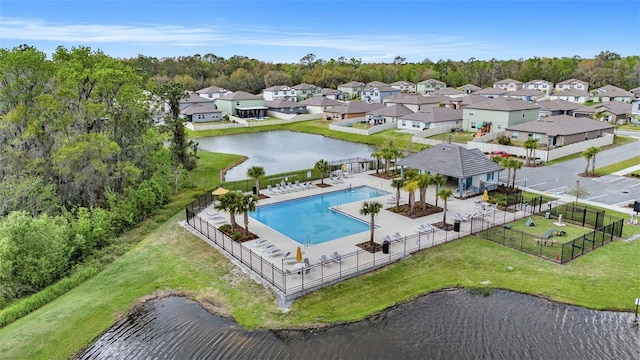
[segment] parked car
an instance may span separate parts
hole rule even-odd
[[[507,158],[511,156],[511,154],[501,150],[496,150],[489,153],[489,156],[492,157],[498,156],[502,158]]]

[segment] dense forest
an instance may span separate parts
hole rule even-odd
[[[118,235],[147,217],[185,183],[185,172],[194,166],[193,155],[185,136],[183,126],[162,128],[153,126],[149,113],[151,100],[165,99],[175,104],[185,92],[181,85],[170,83],[145,89],[143,77],[123,62],[87,48],[58,48],[49,61],[44,53],[27,45],[10,50],[0,49],[0,305],[18,297],[40,290],[66,274],[94,252],[108,245]],[[173,124],[169,115],[167,124]]]
[[[364,63],[358,59],[347,59],[343,57],[329,60],[317,59],[314,54],[307,54],[297,63],[268,63],[242,56],[233,56],[227,59],[212,54],[187,56],[175,58],[157,58],[140,55],[136,58],[122,59],[123,63],[131,66],[147,81],[159,84],[174,81],[181,84],[188,90],[195,90],[214,85],[233,91],[241,90],[258,94],[262,89],[275,85],[295,85],[301,83],[308,83],[323,87],[334,88],[341,84],[354,80],[364,82],[379,81],[390,83],[403,80],[416,83],[429,78],[443,81],[451,88],[470,83],[483,87],[491,87],[495,81],[510,78],[525,82],[540,79],[555,83],[574,78],[589,82],[591,90],[608,83],[628,90],[640,86],[640,55],[624,57],[612,52],[603,51],[589,59],[577,57],[548,58],[542,57],[514,60],[478,60],[471,58],[465,61],[440,60],[436,62],[426,59],[419,63],[409,63],[399,56],[391,63]]]
[[[368,82],[376,80],[389,83],[401,80],[416,82],[431,78],[443,81],[452,87],[470,83],[483,87],[490,86],[497,80],[511,78],[523,81],[542,79],[556,83],[573,77],[590,82],[590,88],[610,84],[628,89],[640,86],[640,56],[623,57],[605,50],[591,59],[573,58],[540,58],[513,60],[424,61],[420,63],[408,63],[399,56],[391,63],[363,63],[358,59],[321,60],[309,53],[297,63],[275,64],[235,55],[227,59],[211,54],[159,59],[142,55],[129,59],[116,59],[85,47],[68,49],[60,47],[48,59],[44,52],[26,45],[11,49],[0,49],[0,308],[15,299],[38,291],[70,273],[94,253],[110,245],[117,236],[146,218],[183,186],[188,186],[188,171],[195,167],[197,144],[187,139],[179,114],[179,102],[185,95],[185,90],[195,90],[214,85],[234,91],[241,90],[257,94],[266,87],[282,84],[293,85],[304,82],[331,88],[353,80]],[[170,111],[163,127],[154,126],[151,119],[152,105],[166,102]]]

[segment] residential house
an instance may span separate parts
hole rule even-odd
[[[588,92],[588,83],[584,81],[573,78],[566,80],[555,84],[555,91],[557,92],[562,91],[573,90],[577,90],[581,91]]]
[[[373,103],[357,102],[349,102],[338,105],[324,111],[324,117],[328,120],[339,120],[356,119],[360,118],[365,119],[368,112],[381,108],[385,105],[381,104]]]
[[[466,84],[461,86],[458,89],[467,93],[468,94],[472,94],[479,90],[483,89],[473,84]]]
[[[344,103],[336,100],[325,97],[312,97],[298,103],[298,104],[306,107],[306,112],[312,114],[323,114],[326,110],[330,109],[335,106],[339,106],[344,104]]]
[[[603,102],[614,101],[625,102],[629,103],[636,97],[633,93],[612,85],[605,85],[605,86],[598,88],[595,93],[591,97],[594,102]]]
[[[583,106],[573,111],[573,117],[587,117],[602,121],[610,122],[614,124],[625,124],[628,119],[628,115],[632,112],[632,104],[619,101],[611,101],[602,103],[591,106]]]
[[[198,103],[194,103],[185,108],[180,111],[180,116],[190,122],[197,123],[204,122],[219,121],[223,119],[222,111],[216,109],[210,106],[205,105]]]
[[[445,104],[445,107],[449,107],[455,109],[462,109],[471,105],[487,100],[487,97],[475,94],[471,94],[464,97],[458,98],[453,98],[449,100],[449,103]]]
[[[545,118],[509,127],[505,130],[505,135],[515,141],[523,142],[529,139],[537,139],[541,145],[558,146],[564,146],[575,143],[600,137],[605,133],[614,134],[615,126],[610,124],[605,123],[587,118],[579,118],[567,115],[554,115]]]
[[[397,81],[389,85],[399,90],[403,93],[416,93],[417,89],[417,85],[414,83],[406,81]]]
[[[322,96],[322,88],[314,85],[305,83],[301,83],[292,87],[296,93],[296,101],[302,101],[311,97],[318,96]]]
[[[437,107],[435,108],[430,108],[423,111],[410,113],[400,117],[398,123],[398,128],[419,131],[436,128],[437,127],[460,128],[463,120],[463,111],[449,108],[443,108]]]
[[[540,108],[540,118],[556,115],[573,115],[573,111],[582,107],[582,105],[564,100],[557,100],[538,101],[537,104]]]
[[[264,104],[264,98],[260,95],[256,95],[241,91],[236,91],[238,92],[221,97],[216,100],[216,105],[219,110],[226,114],[243,118],[258,117],[265,117],[268,109]]]
[[[638,87],[630,90],[630,92],[634,95],[634,99],[640,99],[640,87]]]
[[[196,90],[196,93],[200,96],[206,99],[214,100],[220,97],[227,95],[232,94],[232,92],[226,89],[219,87],[215,86],[212,86],[198,90]]]
[[[536,90],[541,91],[548,95],[552,92],[553,88],[553,83],[550,82],[545,80],[533,80],[523,84],[523,89]]]
[[[265,100],[264,104],[268,109],[268,110],[285,114],[301,114],[306,113],[306,106],[293,101],[278,99],[280,100],[266,101]]]
[[[456,179],[458,189],[454,194],[461,198],[466,195],[479,194],[483,193],[485,189],[492,190],[498,187],[499,173],[503,170],[499,165],[491,160],[479,148],[469,149],[456,144],[441,143],[418,153],[409,155],[405,158],[399,160],[397,164],[401,166],[403,173],[405,168],[417,169],[422,173],[439,174],[449,178]]]
[[[631,119],[630,119],[632,123],[636,124],[636,125],[640,123],[640,99],[637,99],[632,102]]]
[[[532,101],[536,101],[542,98],[548,96],[544,93],[539,90],[527,89],[520,89],[515,91],[507,93],[503,96],[508,97],[515,98],[530,102]]]
[[[570,90],[565,90],[556,92],[550,95],[550,100],[563,100],[572,102],[577,103],[583,103],[589,100],[590,96],[588,92],[582,90],[572,89]]]
[[[401,104],[405,106],[414,112],[422,111],[428,108],[438,107],[442,104],[448,103],[450,99],[442,96],[426,96],[415,94],[408,94],[402,93],[397,95],[389,97],[383,101],[387,106],[395,104]]]
[[[432,95],[439,95],[451,98],[458,98],[467,96],[466,92],[453,88],[446,87],[438,90],[432,93]]]
[[[379,87],[388,86],[390,85],[379,81],[371,81],[373,82],[366,83],[366,87]]]
[[[446,87],[446,83],[438,80],[432,79],[428,79],[417,83],[416,90],[417,94],[426,95],[434,92],[435,91],[440,89]]]
[[[354,81],[353,81],[340,85],[338,85],[337,89],[347,94],[349,99],[352,99],[357,97],[361,91],[365,88],[366,84],[362,82]]]
[[[463,109],[463,124],[462,128],[466,131],[482,130],[483,133],[502,131],[508,127],[538,119],[539,113],[539,108],[536,104],[517,99],[502,97],[489,99],[469,106]]]
[[[489,98],[494,98],[503,97],[508,91],[504,89],[500,88],[486,88],[475,91],[473,94],[476,95],[480,95]]]
[[[366,114],[366,118],[369,124],[373,125],[377,125],[387,123],[395,123],[399,117],[409,114],[414,113],[404,105],[399,104],[399,105],[384,106],[384,107],[371,111]]]
[[[391,96],[401,94],[400,90],[386,85],[376,86],[375,87],[367,86],[360,92],[360,97],[361,101],[372,103],[382,103],[384,99],[385,99]]]
[[[204,106],[210,107],[212,109],[216,109],[214,101],[200,96],[196,93],[192,92],[188,92],[186,98],[180,99],[179,103],[179,107],[180,111],[185,109],[192,105],[196,104],[200,104]],[[170,110],[168,102],[164,101],[164,109],[168,114]]]
[[[275,85],[277,86],[272,86],[263,90],[263,99],[266,101],[280,100],[284,100],[297,101],[297,97],[296,90],[288,86],[284,85]]]
[[[321,93],[322,97],[325,97],[329,99],[337,100],[342,101],[347,100],[348,96],[350,95],[345,93],[340,90],[327,88],[322,88]]]
[[[512,92],[521,89],[523,84],[521,81],[516,80],[508,78],[507,79],[501,80],[493,84],[493,88],[499,88],[507,91],[508,92]]]

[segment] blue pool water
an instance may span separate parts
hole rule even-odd
[[[330,207],[378,197],[390,194],[385,191],[366,186],[342,190],[258,207],[255,212],[250,213],[251,217],[303,245],[312,245],[317,244],[369,230],[369,223],[351,217],[330,209]]]

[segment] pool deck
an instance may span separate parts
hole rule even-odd
[[[382,244],[384,236],[399,233],[403,236],[414,235],[418,233],[417,227],[424,224],[430,224],[442,221],[443,216],[442,212],[416,219],[412,219],[386,210],[395,206],[395,202],[387,201],[395,195],[396,191],[391,185],[391,180],[386,180],[375,176],[375,171],[370,171],[350,175],[341,182],[335,182],[324,178],[324,183],[332,186],[318,187],[282,194],[272,195],[267,189],[261,190],[261,194],[271,197],[259,200],[258,205],[263,205],[355,187],[360,186],[368,186],[388,191],[388,195],[341,205],[338,210],[369,223],[370,217],[361,216],[359,212],[363,201],[372,201],[376,200],[383,204],[383,210],[376,216],[375,223],[376,227],[374,241]],[[301,246],[304,258],[308,258],[312,265],[319,262],[321,255],[329,255],[336,251],[341,254],[353,253],[361,249],[355,245],[369,240],[371,232],[367,231],[318,244],[304,246],[292,239],[251,218],[249,222],[249,230],[279,248],[283,252],[270,256],[265,254],[265,258],[272,262],[277,268],[284,267],[293,270],[293,263],[285,264],[283,258],[285,254],[290,253],[289,257],[295,256],[297,247]],[[453,224],[455,213],[467,214],[479,210],[475,202],[481,199],[481,195],[462,200],[455,198],[448,199],[447,223]],[[431,185],[427,190],[427,204],[435,204],[434,190]],[[262,252],[257,245],[256,239],[242,244],[258,253]],[[401,189],[400,204],[406,204],[408,200],[408,193]],[[203,218],[207,218],[206,212],[216,211],[209,207],[201,213]],[[504,212],[497,210],[492,216],[502,218]],[[237,222],[242,226],[242,217],[237,217]],[[228,214],[221,212],[222,216],[228,221]],[[454,232],[450,231],[448,237],[454,237]],[[442,207],[443,201],[439,200],[438,205]],[[420,196],[416,191],[416,202]],[[461,227],[468,225],[462,222]],[[445,231],[437,231],[444,235]],[[315,181],[316,185],[321,181]],[[515,216],[511,213],[509,217]]]

